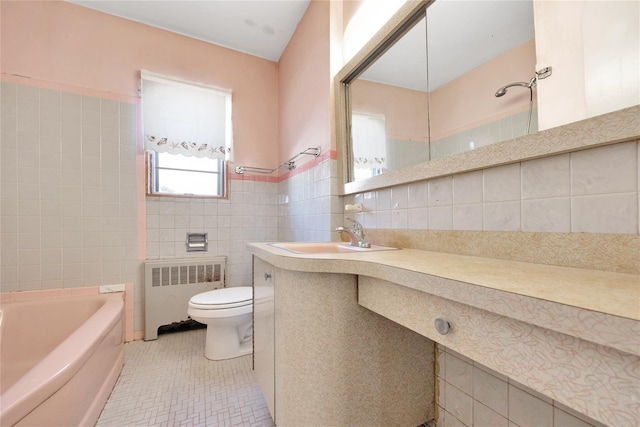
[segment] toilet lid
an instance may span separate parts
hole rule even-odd
[[[195,308],[206,309],[220,309],[238,307],[244,306],[252,304],[252,287],[232,287],[213,290],[198,294],[192,297],[190,301],[190,305]]]

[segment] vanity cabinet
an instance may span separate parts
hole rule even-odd
[[[609,425],[636,425],[630,408],[636,407],[639,390],[638,371],[640,364],[637,346],[634,354],[594,342],[599,341],[596,336],[591,341],[530,324],[519,320],[387,281],[361,275],[359,279],[359,301],[361,305],[400,324],[525,385],[536,387],[538,391],[562,403],[573,406],[588,416],[601,420]],[[626,319],[604,318],[601,314],[586,312],[579,315],[578,321],[595,326],[593,330],[610,340],[637,329],[637,324],[629,324]],[[592,402],[604,400],[615,410],[608,413]],[[525,307],[532,311],[544,312],[545,306],[532,303]],[[448,326],[438,332],[435,323],[437,317]],[[630,339],[625,342],[633,347]],[[517,306],[506,307],[516,310]]]
[[[360,306],[357,293],[357,275],[294,271],[275,267],[254,255],[254,348],[255,375],[278,427],[313,425],[334,426],[416,426],[434,418],[434,342]]]
[[[417,425],[433,417],[433,406],[418,408],[426,417],[398,418],[413,412],[420,405],[433,405],[433,341],[437,342],[572,409],[607,425],[640,425],[640,416],[637,407],[640,397],[640,285],[639,275],[536,264],[408,249],[376,252],[294,254],[263,243],[250,243],[249,248],[273,273],[273,363],[273,373],[274,417],[278,426],[323,425]],[[447,334],[438,333],[433,322],[440,316],[451,325]]]
[[[253,258],[253,303],[254,371],[255,377],[262,391],[270,412],[274,417],[275,411],[275,391],[274,374],[275,346],[274,285],[275,281],[274,268],[270,265],[255,257]]]

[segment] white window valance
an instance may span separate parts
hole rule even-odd
[[[233,150],[232,144],[231,99],[231,92],[173,79],[142,70],[141,75],[142,106],[144,145],[146,150],[191,156],[232,160]]]
[[[354,162],[355,169],[386,169],[387,165],[386,156],[386,141],[385,118],[383,115],[378,115],[355,113],[352,116],[352,121],[351,125]]]

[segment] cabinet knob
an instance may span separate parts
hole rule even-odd
[[[445,335],[449,333],[451,327],[448,321],[440,317],[437,317],[434,322],[435,329],[442,335]]]
[[[266,273],[265,271],[264,275],[264,279],[267,280],[271,279],[272,275],[270,273]]]

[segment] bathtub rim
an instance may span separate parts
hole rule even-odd
[[[123,319],[124,309],[124,293],[100,294],[105,300],[103,305],[85,322],[59,344],[46,357],[48,363],[40,363],[27,372],[2,394],[2,404],[0,410],[0,425],[12,425],[18,422],[33,410],[32,401],[43,402],[68,382],[79,369],[84,365],[111,330]],[[66,351],[68,347],[76,349],[76,357],[70,361]],[[85,336],[91,336],[92,340],[87,340]],[[95,330],[100,330],[100,334],[95,334]],[[105,318],[110,320],[105,324]]]

